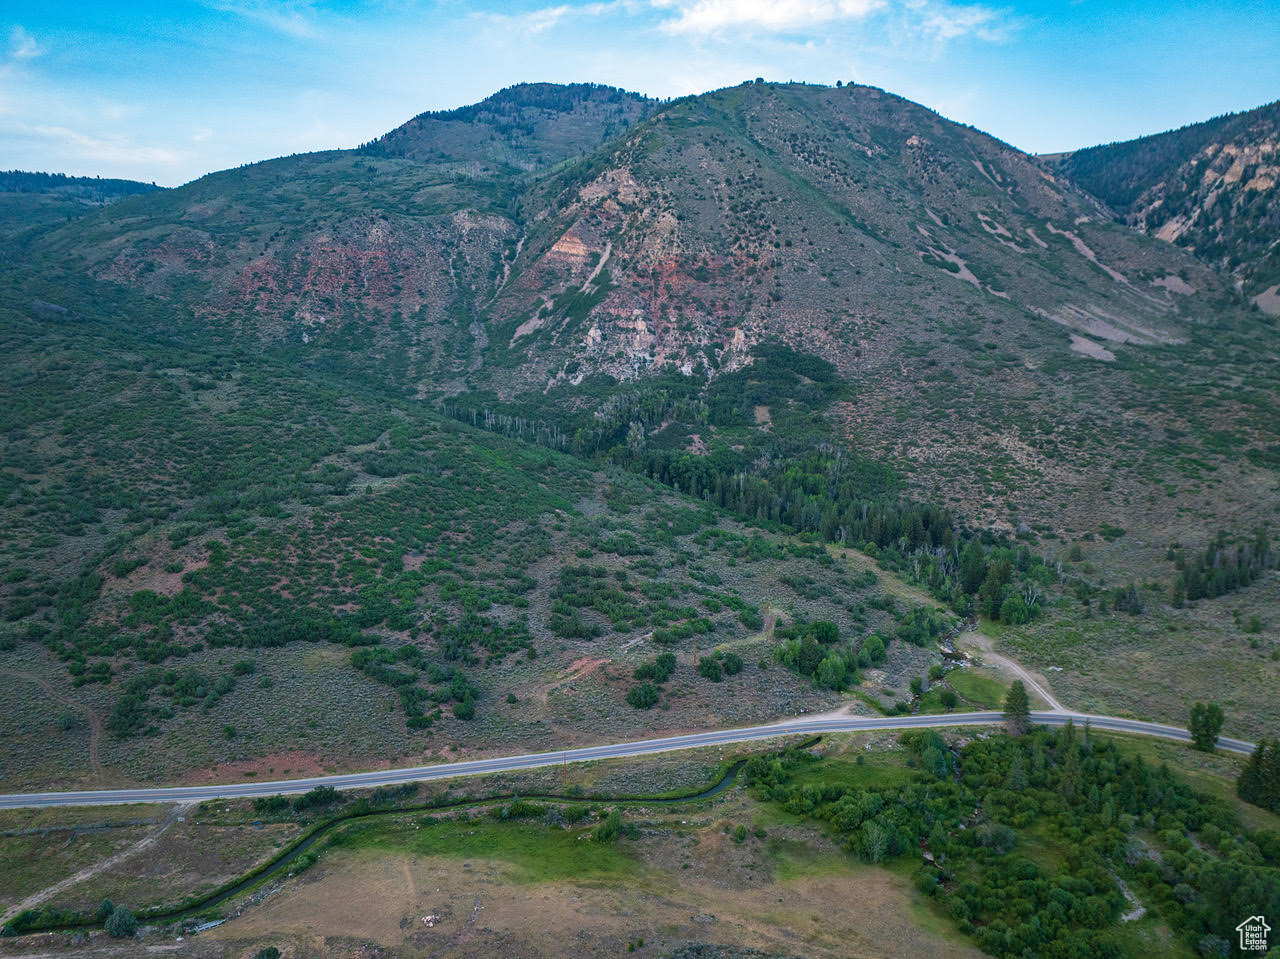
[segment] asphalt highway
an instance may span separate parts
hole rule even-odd
[[[807,719],[800,717],[767,725],[693,733],[662,738],[444,764],[268,782],[247,782],[215,785],[75,791],[0,795],[0,808],[12,808],[143,803],[193,803],[207,800],[301,793],[322,785],[346,790],[545,767],[563,763],[632,757],[691,748],[725,745],[784,736],[856,731],[995,725],[1004,722],[1001,711],[980,712],[888,717],[825,716]],[[1060,710],[1031,713],[1034,724],[1064,725],[1070,720],[1082,727],[1087,721],[1093,729],[1149,735],[1190,743],[1190,736],[1186,729],[1141,721]],[[1245,755],[1252,753],[1255,744],[1220,737],[1218,748]]]

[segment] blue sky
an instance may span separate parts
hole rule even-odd
[[[827,83],[852,80],[882,86],[1032,152],[1050,152],[1157,131],[1280,99],[1280,0],[1197,2],[1174,0],[1020,0],[1008,3],[949,0],[560,0],[472,3],[455,0],[100,0],[57,5],[46,0],[6,0],[0,10],[0,167],[137,178],[172,186],[218,169],[293,152],[353,145],[375,137],[421,111],[465,105],[517,81],[601,81],[663,98],[695,93],[757,77]]]

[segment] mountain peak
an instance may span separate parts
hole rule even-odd
[[[553,165],[588,152],[650,114],[656,106],[655,100],[614,87],[591,83],[559,84],[541,82],[517,84],[503,89],[477,103],[449,110],[423,112],[363,149],[377,155],[471,165],[473,172],[529,171]]]

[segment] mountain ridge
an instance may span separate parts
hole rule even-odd
[[[1139,379],[1181,390],[1178,351],[1214,352],[1241,320],[1237,295],[1215,271],[1185,252],[1117,225],[1099,201],[1006,144],[875,87],[748,83],[660,105],[614,89],[593,86],[513,88],[468,109],[415,118],[433,136],[470,122],[480,134],[443,159],[385,147],[294,156],[212,175],[166,194],[127,201],[46,235],[36,246],[98,277],[181,300],[224,335],[276,344],[309,363],[351,365],[424,399],[490,394],[501,404],[541,402],[572,420],[592,401],[591,382],[637,383],[671,373],[703,382],[750,365],[756,348],[772,339],[828,358],[859,389],[860,402],[832,407],[841,432],[896,460],[933,489],[940,472],[960,477],[974,447],[990,449],[1003,480],[951,480],[966,514],[1008,530],[1079,510],[1062,501],[1041,503],[1032,491],[1050,475],[1065,490],[1098,489],[1089,433],[1119,437],[1135,428],[1119,410],[1149,406],[1139,431],[1155,444],[1171,429],[1195,436],[1208,429],[1195,406],[1143,400]],[[1245,447],[1266,448],[1275,424],[1227,394],[1212,426]],[[497,137],[497,121],[513,117],[539,131],[552,115],[557,137],[533,138],[546,163],[528,170],[493,157],[526,141]],[[1096,494],[1073,530],[1116,521],[1118,502]],[[638,124],[614,131],[619,106],[653,111]],[[1027,405],[1016,422],[1000,412],[1005,396]],[[591,154],[575,157],[585,138],[597,141]],[[568,136],[564,124],[576,116],[583,128]],[[1161,482],[1185,483],[1175,470]]]
[[[1280,232],[1280,206],[1276,184],[1280,176],[1280,100],[1246,111],[1228,114],[1159,134],[1082,149],[1049,159],[1050,166],[1107,202],[1130,226],[1188,249],[1231,275],[1254,304],[1268,313],[1280,315],[1280,247],[1274,240]]]

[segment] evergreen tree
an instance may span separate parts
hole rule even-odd
[[[1029,698],[1024,685],[1021,680],[1014,680],[1004,700],[1004,715],[1009,732],[1013,735],[1023,735],[1030,729],[1030,707]]]
[[[1260,740],[1254,752],[1250,756],[1237,781],[1237,794],[1247,802],[1273,812],[1280,812],[1280,740],[1269,740],[1264,738]]]
[[[1063,794],[1069,798],[1076,796],[1082,788],[1083,778],[1079,754],[1073,743],[1066,743],[1066,756],[1063,768],[1060,788]]]
[[[1191,707],[1189,726],[1194,748],[1211,753],[1214,749],[1224,721],[1223,710],[1215,703],[1197,703]]]
[[[1015,793],[1020,793],[1028,787],[1028,782],[1021,749],[1017,747],[1013,752],[1012,758],[1005,784],[1006,789]]]
[[[960,568],[960,581],[963,592],[970,595],[975,594],[982,585],[987,575],[986,562],[981,544],[976,540],[971,540],[961,552],[959,564]]]
[[[117,906],[106,920],[104,927],[107,934],[114,938],[130,938],[135,934],[137,927],[136,919],[128,908],[121,906]]]
[[[1011,563],[1006,559],[998,562],[994,562],[989,565],[986,577],[978,592],[980,608],[983,614],[990,618],[998,618],[1004,595],[1004,587],[1011,581]]]

